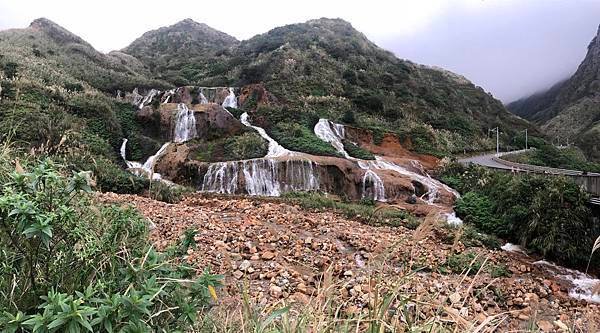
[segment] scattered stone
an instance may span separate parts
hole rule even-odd
[[[242,271],[247,271],[251,266],[252,265],[250,261],[246,260],[245,260],[240,264],[239,269]]]
[[[449,296],[449,299],[452,304],[456,304],[456,303],[460,302],[461,298],[461,295],[459,293],[455,292]]]
[[[544,320],[539,320],[537,323],[538,328],[539,328],[544,332],[552,332],[554,327],[553,324],[548,321]]]
[[[168,204],[139,196],[104,193],[96,196],[103,202],[132,204],[145,216],[151,218],[157,227],[149,234],[151,240],[160,252],[179,242],[186,229],[196,229],[195,248],[178,259],[194,267],[199,272],[209,267],[214,274],[223,274],[237,280],[247,279],[249,295],[257,305],[270,305],[281,300],[289,301],[312,302],[317,289],[330,281],[337,288],[333,291],[347,306],[341,310],[350,313],[360,313],[371,306],[377,292],[386,293],[398,287],[399,294],[411,298],[406,306],[409,315],[433,316],[439,309],[433,303],[410,307],[411,302],[422,301],[433,295],[438,295],[438,304],[446,305],[450,303],[454,314],[471,323],[482,323],[490,316],[510,312],[510,316],[496,331],[517,331],[535,319],[541,331],[546,331],[549,322],[557,332],[573,327],[579,332],[591,332],[597,329],[589,325],[600,321],[600,309],[595,305],[569,298],[568,293],[569,285],[539,270],[532,263],[535,259],[480,247],[467,247],[460,242],[455,245],[445,239],[446,233],[436,229],[427,236],[417,241],[413,239],[413,231],[400,226],[375,226],[348,219],[332,211],[308,211],[279,202],[268,202],[258,199],[215,197],[207,198],[199,194],[191,194],[176,204]],[[487,271],[475,277],[451,273],[437,273],[450,255],[463,252],[473,252],[492,263],[506,265],[513,276],[492,281]],[[398,204],[422,216],[437,208],[419,202],[409,206],[401,200]],[[411,275],[404,275],[408,258],[414,258],[413,266],[428,268]],[[237,282],[224,280],[224,288],[235,295]],[[377,266],[382,259],[386,260],[385,265]],[[373,268],[379,269],[373,279]],[[402,284],[397,287],[398,278],[402,278]],[[540,319],[539,314],[544,314],[545,322]]]
[[[282,293],[282,288],[276,285],[271,285],[269,291],[270,295],[276,298],[277,298],[281,297]]]
[[[275,256],[276,255],[272,252],[269,251],[265,252],[261,255],[262,260],[263,259],[266,260],[270,260],[274,258]]]

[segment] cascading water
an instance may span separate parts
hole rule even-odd
[[[131,103],[134,105],[139,107],[140,104],[143,98],[143,96],[139,94],[138,88],[134,88],[134,89],[132,92],[132,94],[133,98]]]
[[[155,89],[151,89],[148,93],[141,101],[138,105],[138,108],[141,109],[145,106],[151,103],[154,97],[160,93],[160,91]]]
[[[264,129],[260,127],[251,125],[248,119],[248,115],[245,111],[240,117],[240,121],[246,126],[254,129],[258,132],[261,137],[268,141],[269,144],[268,149],[268,154],[264,157],[269,158],[285,156],[293,156],[294,152],[289,151],[282,146],[276,141],[268,135]]]
[[[272,196],[278,196],[285,192],[294,191],[312,191],[320,189],[320,181],[318,175],[315,171],[316,163],[308,160],[291,160],[283,161],[263,158],[259,159],[214,163],[210,165],[204,177],[201,188],[202,191],[228,194],[243,193],[251,195]]]
[[[233,108],[237,108],[238,107],[237,100],[233,88],[229,88],[229,94],[224,100],[222,104],[223,107],[225,108],[229,107]]]
[[[428,192],[422,195],[421,199],[427,198],[426,202],[432,205],[439,195],[439,188],[442,187],[440,182],[432,178],[428,175],[426,176],[410,171],[399,165],[390,161],[386,161],[380,156],[375,156],[376,160],[368,162],[371,167],[376,169],[383,170],[389,170],[394,171],[402,175],[408,176],[410,178],[418,181],[426,186],[428,190]]]
[[[596,288],[600,283],[600,279],[593,278],[592,276],[576,270],[566,268],[544,260],[534,262],[534,264],[543,267],[546,271],[560,280],[568,281],[572,286],[569,290],[568,295],[573,298],[578,299],[585,300],[589,302],[600,303],[600,295],[594,292]]]
[[[460,197],[457,192],[444,184],[434,179],[423,171],[424,175],[409,170],[380,156],[375,156],[375,161],[369,160],[362,160],[351,157],[344,149],[343,140],[345,136],[344,125],[333,123],[326,119],[320,119],[314,129],[315,134],[322,140],[331,144],[339,153],[343,154],[346,158],[357,162],[360,168],[366,171],[363,178],[363,197],[368,196],[378,201],[385,201],[385,190],[384,185],[380,178],[373,170],[385,170],[392,171],[416,180],[427,187],[428,192],[421,196],[422,199],[427,198],[427,203],[432,204],[439,198],[439,189],[443,188],[457,197]],[[448,218],[454,223],[458,223],[457,217],[453,216]],[[368,190],[370,182],[374,190]],[[422,166],[416,165],[417,169],[422,170]]]
[[[240,118],[241,123],[255,130],[269,143],[268,153],[264,158],[226,162],[213,163],[209,167],[203,179],[201,191],[229,194],[244,193],[251,195],[276,196],[289,191],[312,191],[320,189],[320,179],[316,171],[317,163],[304,159],[296,159],[283,160],[282,157],[297,157],[301,155],[285,149],[269,136],[263,128],[253,125],[249,122],[247,113],[243,113]]]
[[[322,118],[317,123],[314,128],[315,135],[324,141],[329,143],[341,154],[346,158],[357,162],[358,166],[365,171],[362,181],[362,197],[365,198],[369,197],[377,201],[386,201],[385,194],[385,187],[383,182],[379,176],[373,171],[369,161],[360,160],[352,157],[345,151],[343,140],[345,136],[345,130],[343,125],[334,123]]]
[[[385,189],[384,184],[380,177],[374,172],[370,169],[366,169],[362,182],[362,197],[364,198],[369,197],[376,201],[382,202],[386,201],[385,194]]]
[[[163,144],[159,150],[153,155],[148,158],[144,164],[138,162],[132,161],[128,161],[126,158],[126,146],[129,139],[124,139],[120,149],[121,156],[130,170],[135,174],[139,176],[144,176],[146,177],[150,175],[152,180],[162,180],[162,176],[158,173],[154,173],[154,169],[155,165],[159,158],[163,155],[170,144],[169,142]]]
[[[329,120],[321,118],[317,123],[314,128],[315,134],[322,140],[331,144],[338,152],[342,154],[348,159],[352,159],[345,150],[344,146],[342,141],[345,135],[344,126],[340,124],[336,124],[332,123]]]
[[[176,118],[175,128],[173,137],[173,141],[179,143],[184,142],[196,137],[196,120],[194,115],[194,111],[189,109],[186,104],[180,102],[177,106],[178,111],[175,118]]]
[[[207,98],[206,97],[203,92],[203,88],[202,90],[201,88],[198,97],[200,104],[207,104],[209,103]]]
[[[170,102],[170,101],[173,97],[175,95],[176,89],[172,89],[167,91],[166,91],[163,96],[163,102],[161,103],[166,104]]]
[[[121,144],[120,150],[120,154],[123,159],[125,162],[128,168],[142,168],[142,164],[141,164],[138,162],[132,161],[128,161],[126,157],[126,147],[128,140],[129,139],[123,139],[122,146]]]
[[[235,194],[238,189],[238,164],[234,162],[220,162],[211,164],[204,176],[201,188],[201,191],[208,192],[212,192],[226,194]]]

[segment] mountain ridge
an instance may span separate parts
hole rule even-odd
[[[600,149],[596,143],[600,138],[600,25],[596,34],[588,45],[586,55],[574,74],[565,81],[557,83],[548,91],[525,98],[507,105],[508,109],[513,112],[519,114],[541,126],[550,137],[563,143],[567,141],[574,142],[590,157],[594,159],[600,159]]]

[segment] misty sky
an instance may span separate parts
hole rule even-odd
[[[25,27],[36,17],[47,17],[80,36],[103,52],[122,48],[146,31],[174,23],[188,17],[241,39],[246,39],[277,26],[322,17],[340,17],[350,22],[380,46],[394,52],[398,57],[429,65],[440,66],[463,75],[505,102],[510,101],[543,89],[573,73],[585,55],[587,45],[595,34],[600,23],[600,0],[405,0],[335,1],[319,0],[271,1],[249,0],[203,1],[195,0],[163,1],[132,1],[100,0],[93,1],[43,0],[0,0],[0,29]]]

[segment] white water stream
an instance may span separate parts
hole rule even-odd
[[[225,109],[227,107],[236,108],[238,107],[237,100],[233,88],[229,88],[229,94],[224,100],[222,104],[222,105]]]
[[[268,152],[265,158],[270,158],[286,156],[293,156],[295,152],[288,150],[282,146],[276,141],[268,135],[264,129],[260,127],[251,125],[248,119],[248,115],[245,111],[240,117],[241,123],[256,130],[262,138],[268,141]]]
[[[176,115],[176,120],[173,138],[173,142],[179,143],[187,141],[192,139],[196,137],[196,120],[194,115],[194,111],[189,109],[185,103],[179,103],[177,106],[178,111]]]
[[[592,276],[576,270],[566,268],[544,260],[534,262],[534,264],[544,267],[547,271],[559,279],[562,279],[569,282],[572,286],[568,293],[570,297],[596,303],[600,303],[600,295],[593,292],[594,287],[600,284],[600,279],[593,278]]]
[[[209,103],[208,100],[204,94],[203,89],[200,89],[199,96],[198,94],[198,99],[201,105],[202,104],[207,104]]]
[[[139,176],[149,177],[153,180],[161,180],[162,178],[160,174],[154,172],[154,168],[156,163],[161,156],[165,153],[170,143],[168,142],[162,145],[160,149],[153,155],[149,157],[143,164],[139,162],[131,161],[127,160],[126,155],[126,146],[129,139],[123,139],[120,149],[121,156],[125,162],[128,168],[135,174]]]
[[[322,140],[331,144],[337,151],[348,159],[356,161],[361,168],[365,170],[365,174],[363,178],[363,195],[368,194],[365,190],[367,182],[373,183],[375,190],[370,193],[374,200],[381,201],[386,201],[384,184],[373,170],[384,170],[393,171],[417,181],[427,187],[428,192],[422,195],[421,199],[426,200],[427,203],[432,204],[439,198],[439,189],[443,188],[458,197],[458,193],[444,184],[431,177],[426,173],[424,175],[409,170],[381,156],[375,156],[375,160],[362,160],[352,157],[345,151],[343,141],[345,137],[344,125],[334,123],[326,119],[320,119],[314,129],[315,134]],[[452,223],[456,223],[456,219],[460,220],[454,214]]]
[[[240,117],[242,124],[256,130],[262,138],[268,142],[268,153],[264,158],[236,161],[212,163],[209,167],[204,177],[201,187],[201,191],[231,194],[238,193],[246,193],[251,195],[278,196],[285,192],[294,191],[311,191],[320,189],[320,179],[316,171],[317,163],[306,159],[280,159],[284,157],[297,157],[301,154],[286,149],[269,136],[263,128],[253,125],[249,122],[247,113],[243,113]]]

